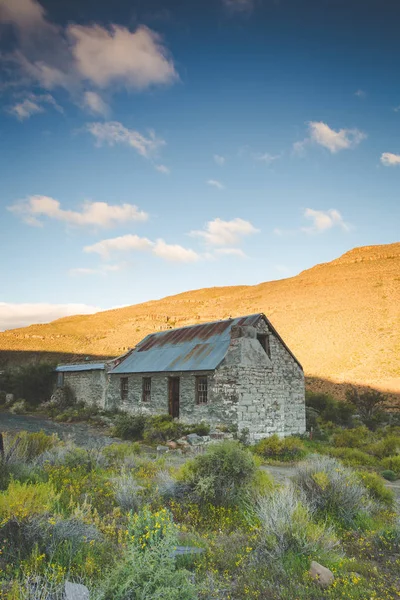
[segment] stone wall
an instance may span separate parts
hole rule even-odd
[[[92,405],[94,404],[104,409],[105,404],[107,381],[105,371],[101,370],[86,370],[88,371],[64,372],[64,387],[68,386],[70,389],[76,401],[83,402],[88,405]]]

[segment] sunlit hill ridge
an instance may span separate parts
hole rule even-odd
[[[332,262],[318,265],[291,278],[254,285],[200,289],[149,302],[90,315],[68,317],[43,325],[35,325],[0,333],[0,361],[21,360],[33,351],[56,354],[58,359],[63,355],[111,356],[120,354],[143,338],[148,333],[163,329],[264,311],[303,365],[306,375],[335,382],[357,383],[396,393],[400,393],[400,243],[393,244],[355,248]]]

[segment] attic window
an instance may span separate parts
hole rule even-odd
[[[208,398],[208,382],[206,376],[196,376],[196,404],[200,405],[207,404]]]
[[[271,357],[270,350],[269,337],[267,334],[257,334],[257,338],[263,349],[268,356],[270,359]]]
[[[120,390],[121,398],[122,400],[126,400],[128,397],[128,389],[129,391],[128,382],[128,377],[122,377],[120,380]]]
[[[150,402],[151,398],[151,378],[149,377],[144,377],[142,380],[142,402]]]

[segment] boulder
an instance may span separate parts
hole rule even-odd
[[[176,442],[172,440],[168,441],[166,445],[169,449],[174,450],[178,448],[178,446],[177,442]]]
[[[187,435],[187,441],[188,441],[190,445],[201,445],[205,442],[203,442],[203,438],[195,433]]]
[[[89,600],[90,594],[89,596],[89,591],[87,587],[81,584],[71,583],[73,582],[66,581],[65,583],[64,592],[65,596],[65,600]]]
[[[332,584],[334,580],[334,576],[332,572],[327,568],[323,566],[315,561],[312,561],[309,573],[312,579],[322,587],[327,587]]]

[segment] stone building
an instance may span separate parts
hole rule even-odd
[[[247,429],[252,442],[275,433],[281,436],[305,432],[305,398],[304,375],[301,365],[263,313],[248,316],[164,331],[149,335],[127,354],[110,363],[59,366],[57,370],[59,375],[63,374],[62,385],[68,385],[78,399],[108,408],[119,408],[130,413],[163,414],[167,413],[185,422],[205,421],[214,426],[218,424],[235,425],[239,431]]]
[[[153,414],[169,412],[172,416],[186,422],[198,422],[203,420],[213,425],[221,424],[236,425],[239,431],[248,429],[251,441],[255,441],[274,433],[282,436],[305,432],[305,402],[304,373],[300,364],[263,313],[244,317],[208,323],[150,334],[110,371],[106,401],[108,407],[117,407],[130,412],[143,412]]]

